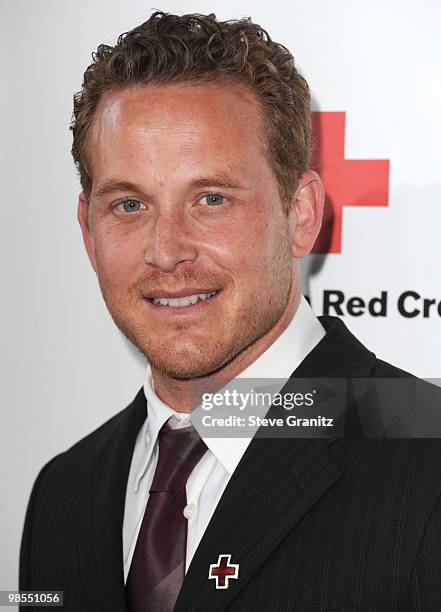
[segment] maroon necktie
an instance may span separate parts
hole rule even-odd
[[[131,564],[126,584],[127,599],[130,612],[172,612],[175,603],[185,575],[185,567],[187,528],[187,521],[183,514],[186,503],[186,482],[192,471],[208,448],[192,426],[173,430],[167,421],[159,431],[159,456],[147,504]]]

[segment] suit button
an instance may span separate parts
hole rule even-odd
[[[183,511],[183,514],[185,518],[190,519],[194,516],[196,511],[196,507],[195,504],[191,503],[190,503],[186,505]]]

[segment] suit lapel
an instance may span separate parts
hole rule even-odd
[[[316,502],[340,476],[340,471],[328,450],[326,441],[320,439],[312,440],[254,438],[234,473],[218,505],[192,561],[188,571],[174,610],[178,612],[197,610],[223,609],[234,598],[287,534]],[[209,565],[217,562],[219,554],[231,554],[231,563],[239,563],[239,579],[230,581],[228,589],[215,589],[214,580],[208,580]]]
[[[132,403],[123,411],[106,424],[105,433],[96,446],[95,453],[90,465],[90,474],[85,476],[86,486],[78,503],[77,522],[78,533],[77,540],[80,551],[82,582],[88,609],[102,609],[123,612],[127,611],[123,569],[122,530],[126,488],[134,446],[138,432],[146,416],[146,401],[142,387]]]
[[[314,505],[343,474],[329,451],[328,443],[325,439],[273,438],[260,437],[257,432],[231,478],[221,498],[191,563],[173,612],[191,612],[197,610],[223,609],[235,598],[250,579],[287,535]],[[369,376],[375,357],[353,337],[340,320],[322,316],[321,321],[328,333],[292,375],[286,386],[292,385],[296,379],[328,377],[352,378]],[[208,579],[210,564],[216,563],[220,554],[231,555],[231,563],[239,564],[239,579],[230,579],[228,589],[216,589],[215,581]]]
[[[175,612],[190,612],[197,609],[223,608],[237,595],[251,577],[308,511],[341,476],[341,471],[329,451],[327,441],[320,439],[272,439],[255,437],[251,442],[223,494],[191,563],[175,607]],[[80,555],[83,592],[89,609],[109,609],[119,612],[127,612],[123,573],[122,530],[126,487],[136,436],[146,416],[146,403],[142,388],[131,404],[107,424],[90,464],[90,475],[78,497],[77,539]],[[338,319],[322,316],[321,321],[328,333],[292,375],[291,379],[313,377],[367,377],[374,358],[350,333]],[[216,589],[213,580],[208,580],[209,564],[217,562],[219,554],[231,554],[231,563],[240,563],[239,580],[230,580],[229,589]]]

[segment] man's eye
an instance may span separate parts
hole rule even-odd
[[[132,212],[136,212],[140,210],[142,205],[138,200],[133,199],[129,199],[127,200],[123,200],[125,201],[119,203],[117,207],[128,213]]]
[[[202,200],[205,200],[207,205],[216,205],[223,204],[225,201],[225,196],[215,193],[210,193],[203,196]]]

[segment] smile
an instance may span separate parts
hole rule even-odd
[[[156,305],[172,307],[173,308],[179,308],[188,306],[193,305],[200,301],[204,301],[208,300],[217,294],[217,290],[207,293],[194,294],[177,298],[157,297],[148,298],[150,302]]]

